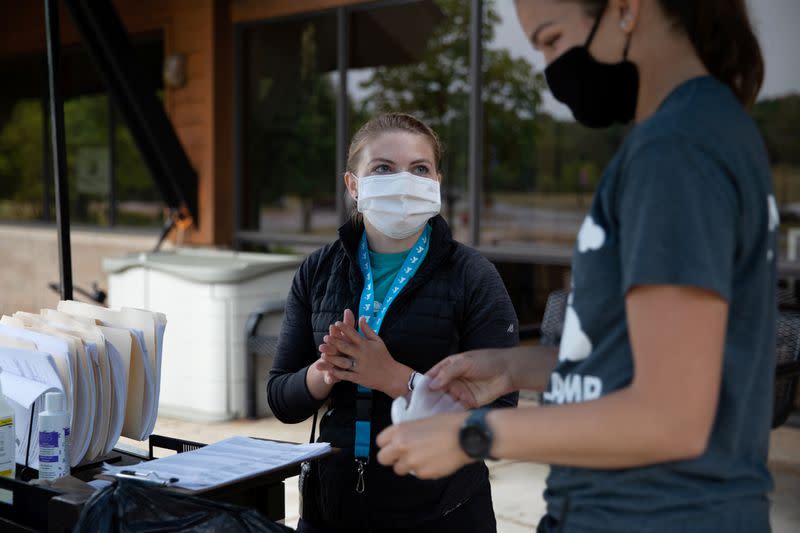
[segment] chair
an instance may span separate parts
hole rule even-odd
[[[540,329],[540,344],[547,346],[558,346],[562,337],[566,310],[568,303],[569,291],[565,289],[560,289],[550,293],[547,300],[543,317]]]
[[[776,364],[775,391],[772,426],[774,428],[784,424],[793,410],[800,376],[800,312],[782,310],[778,312],[776,342]]]
[[[257,417],[258,393],[257,383],[266,388],[266,375],[260,376],[257,372],[259,360],[266,359],[270,368],[277,350],[278,334],[285,310],[285,300],[268,302],[255,310],[248,318],[245,329],[246,347],[246,395],[247,403],[245,415],[248,419]]]

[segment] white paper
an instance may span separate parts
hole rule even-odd
[[[71,467],[77,465],[88,449],[89,442],[88,437],[91,421],[86,417],[76,416],[76,412],[80,413],[88,411],[88,403],[90,399],[86,392],[87,386],[82,372],[77,371],[80,367],[75,354],[70,353],[70,348],[66,340],[58,336],[45,334],[22,327],[16,327],[0,324],[0,336],[27,340],[34,343],[38,351],[52,355],[65,395],[71,427],[71,434],[68,441]]]
[[[391,417],[394,424],[427,418],[438,414],[464,412],[464,406],[454,400],[446,392],[430,390],[429,385],[431,380],[425,375],[418,377],[413,391],[404,397],[400,396],[393,401],[391,409]]]
[[[49,391],[58,390],[63,392],[63,386],[56,370],[55,363],[52,355],[46,353],[10,348],[0,348],[0,381],[2,381],[4,395],[11,399],[15,418],[15,436],[19,444],[16,450],[16,462],[25,465],[27,456],[27,464],[33,468],[38,469],[39,448],[38,443],[38,414],[43,408],[42,395]],[[31,438],[30,447],[28,440],[29,434]]]
[[[109,453],[120,438],[125,416],[127,393],[127,379],[125,370],[123,366],[123,359],[112,343],[106,343],[106,351],[109,361],[111,369],[113,391],[111,408],[112,414],[108,430],[108,437],[103,450],[104,455]]]
[[[288,444],[237,436],[194,450],[151,461],[143,462],[133,466],[123,467],[104,465],[104,471],[113,475],[123,470],[131,470],[163,479],[176,478],[180,479],[175,486],[193,490],[210,488],[255,475],[264,473],[326,453],[330,448],[329,443],[299,444]]]
[[[165,320],[161,314],[140,310],[125,309],[118,311],[82,302],[70,301],[63,301],[58,304],[58,311],[78,317],[87,317],[96,320],[100,325],[129,330],[133,337],[128,378],[128,395],[126,403],[126,417],[123,426],[122,435],[138,440],[145,440],[152,431],[157,416],[158,396],[158,345],[156,341],[157,323]]]

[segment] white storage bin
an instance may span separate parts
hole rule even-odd
[[[246,379],[258,379],[256,390],[265,388],[267,371],[265,367],[258,369],[255,377],[245,375],[246,357],[245,325],[248,317],[258,306],[268,301],[282,301],[286,299],[293,277],[304,257],[294,255],[262,254],[196,249],[165,252],[134,254],[119,258],[105,258],[103,268],[109,275],[109,307],[137,307],[166,313],[168,322],[164,341],[159,413],[168,416],[201,421],[220,421],[243,416],[246,405]],[[267,410],[265,405],[259,410],[262,414]]]

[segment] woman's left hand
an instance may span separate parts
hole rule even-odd
[[[367,323],[366,318],[362,316],[359,320],[359,325],[364,334],[363,338],[356,329],[344,322],[337,322],[332,326],[333,334],[324,337],[325,344],[335,349],[338,353],[334,355],[334,350],[326,350],[324,344],[321,348],[322,359],[335,367],[330,373],[337,379],[349,381],[368,388],[381,391],[392,397],[396,397],[407,393],[407,383],[412,369],[394,360],[382,340]]]
[[[467,413],[457,413],[436,416],[416,421],[390,426],[377,436],[376,443],[381,449],[376,457],[382,465],[392,466],[396,474],[401,475],[411,474],[421,479],[437,479],[448,475],[474,461],[462,451],[458,441],[459,430],[468,415]]]

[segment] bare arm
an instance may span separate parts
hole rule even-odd
[[[489,404],[498,398],[513,391],[524,390],[542,391],[546,388],[550,373],[557,363],[557,349],[552,347],[536,346],[518,346],[511,348],[500,348],[476,350],[448,357],[432,368],[427,374],[433,380],[431,388],[443,390],[466,406],[472,408]]]
[[[633,349],[635,373],[631,386],[593,401],[576,404],[523,409],[494,411],[486,418],[494,434],[493,457],[595,468],[625,468],[696,457],[705,451],[716,411],[721,380],[723,351],[728,311],[728,304],[716,294],[704,290],[674,286],[642,286],[630,291],[626,301],[630,337]],[[457,444],[457,433],[465,415],[449,415],[393,427],[379,436],[379,444],[384,447],[379,458],[384,464],[394,464],[396,470],[412,469],[424,477],[440,477],[469,461]],[[420,427],[427,422],[431,427]],[[453,458],[442,460],[448,454]]]

